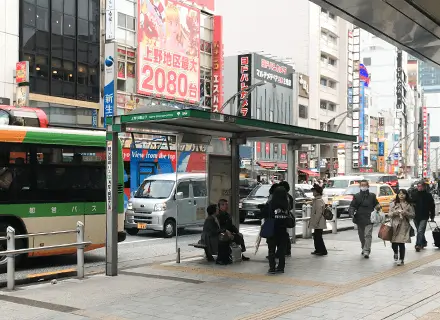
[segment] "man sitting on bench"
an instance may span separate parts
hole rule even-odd
[[[218,218],[220,226],[220,229],[226,230],[230,232],[233,237],[232,241],[241,246],[242,252],[246,252],[246,248],[243,236],[233,224],[232,219],[228,211],[228,201],[225,199],[220,199],[218,203],[219,213]],[[251,258],[246,257],[242,255],[242,261],[247,261]]]

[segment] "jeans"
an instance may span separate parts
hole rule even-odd
[[[285,264],[285,258],[287,243],[287,232],[280,232],[280,233],[271,238],[268,238],[267,240],[269,255],[269,263],[270,269],[275,269],[276,263],[275,259],[276,257],[276,251],[278,251],[278,258],[279,260],[277,269],[284,270]]]
[[[417,229],[416,236],[417,234],[416,245],[416,246],[421,247],[425,247],[427,246],[427,242],[425,237],[425,233],[427,225],[428,220],[419,220],[421,221],[415,220],[415,222]]]
[[[405,247],[405,243],[392,243],[392,248],[394,252],[395,255],[396,253],[396,256],[399,252],[399,259],[403,261],[405,257],[405,253],[406,249]]]
[[[323,239],[323,229],[315,229],[313,234],[313,238],[314,242],[315,252],[321,254],[327,254],[327,250]]]
[[[358,225],[358,233],[359,239],[361,243],[363,254],[370,254],[371,250],[373,224],[369,224],[367,225]]]

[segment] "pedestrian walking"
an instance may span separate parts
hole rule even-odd
[[[427,243],[425,236],[426,227],[428,222],[429,217],[434,222],[435,212],[435,203],[433,197],[427,190],[427,186],[423,181],[417,182],[417,192],[413,196],[413,203],[415,206],[415,216],[414,221],[417,228],[417,235],[415,248],[417,252],[426,247]]]
[[[261,231],[271,228],[269,232],[270,234],[267,238],[269,257],[269,274],[284,273],[286,248],[287,244],[287,228],[292,226],[293,222],[289,214],[289,203],[286,190],[282,187],[277,187],[274,191],[271,199],[264,208],[263,215],[265,221]],[[278,252],[278,266],[276,266],[276,252]]]
[[[410,221],[414,218],[415,214],[414,210],[412,206],[408,201],[409,198],[407,190],[401,189],[394,200],[390,204],[389,216],[391,219],[392,233],[392,237],[391,241],[394,254],[394,260],[398,266],[404,265],[405,253],[406,249],[405,247],[405,243],[411,243],[411,238],[412,228]]]
[[[349,208],[349,212],[352,217],[353,215],[353,223],[358,226],[358,234],[362,249],[361,255],[366,259],[368,259],[370,255],[371,251],[373,225],[371,221],[371,214],[373,210],[380,210],[380,206],[376,196],[374,193],[369,192],[369,182],[366,180],[360,180],[360,192],[354,196]]]
[[[311,190],[312,190],[314,198],[312,202],[311,216],[309,221],[308,228],[314,230],[313,235],[314,245],[315,249],[311,254],[319,256],[324,256],[328,254],[323,238],[323,231],[327,226],[326,220],[324,216],[325,205],[326,205],[322,197],[323,192],[323,188],[316,183]]]

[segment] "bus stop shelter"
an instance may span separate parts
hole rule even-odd
[[[130,114],[106,118],[106,135],[107,143],[106,147],[107,161],[107,192],[106,261],[106,274],[110,276],[117,275],[118,256],[117,241],[118,222],[117,217],[118,200],[117,193],[121,186],[118,187],[118,146],[119,142],[118,133],[131,133],[176,136],[177,143],[186,143],[209,144],[212,138],[226,138],[230,145],[229,159],[230,163],[230,205],[234,224],[239,226],[239,178],[240,168],[239,145],[254,140],[287,144],[288,181],[294,190],[294,176],[297,172],[288,168],[296,168],[295,151],[305,144],[319,144],[349,142],[356,142],[357,138],[355,136],[294,126],[266,121],[209,112],[196,109],[177,109],[165,106],[157,105],[137,109]],[[211,170],[208,164],[207,172]]]

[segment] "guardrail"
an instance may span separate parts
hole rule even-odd
[[[0,240],[7,240],[7,251],[0,251],[0,255],[3,255],[7,257],[7,287],[10,291],[15,289],[15,256],[18,255],[37,251],[64,248],[68,248],[77,247],[77,278],[84,278],[84,247],[91,244],[91,242],[84,242],[84,224],[78,220],[76,230],[69,230],[53,232],[16,235],[14,227],[8,226],[7,229],[7,237],[0,237]],[[77,233],[77,242],[65,244],[21,249],[15,249],[15,240],[39,236],[47,236],[63,234],[68,234],[71,233]]]
[[[305,222],[310,220],[311,216],[311,211],[312,207],[309,203],[308,205],[303,205],[302,210],[302,218],[297,218],[296,221],[303,221]],[[333,215],[333,219],[328,222],[331,224],[332,228],[332,233],[336,234],[337,232],[337,207],[333,205],[332,208]],[[312,237],[312,230],[308,228],[308,223],[303,223],[302,226],[302,238],[304,239],[308,239]],[[292,228],[292,232],[291,239],[292,243],[296,243],[296,228]]]

